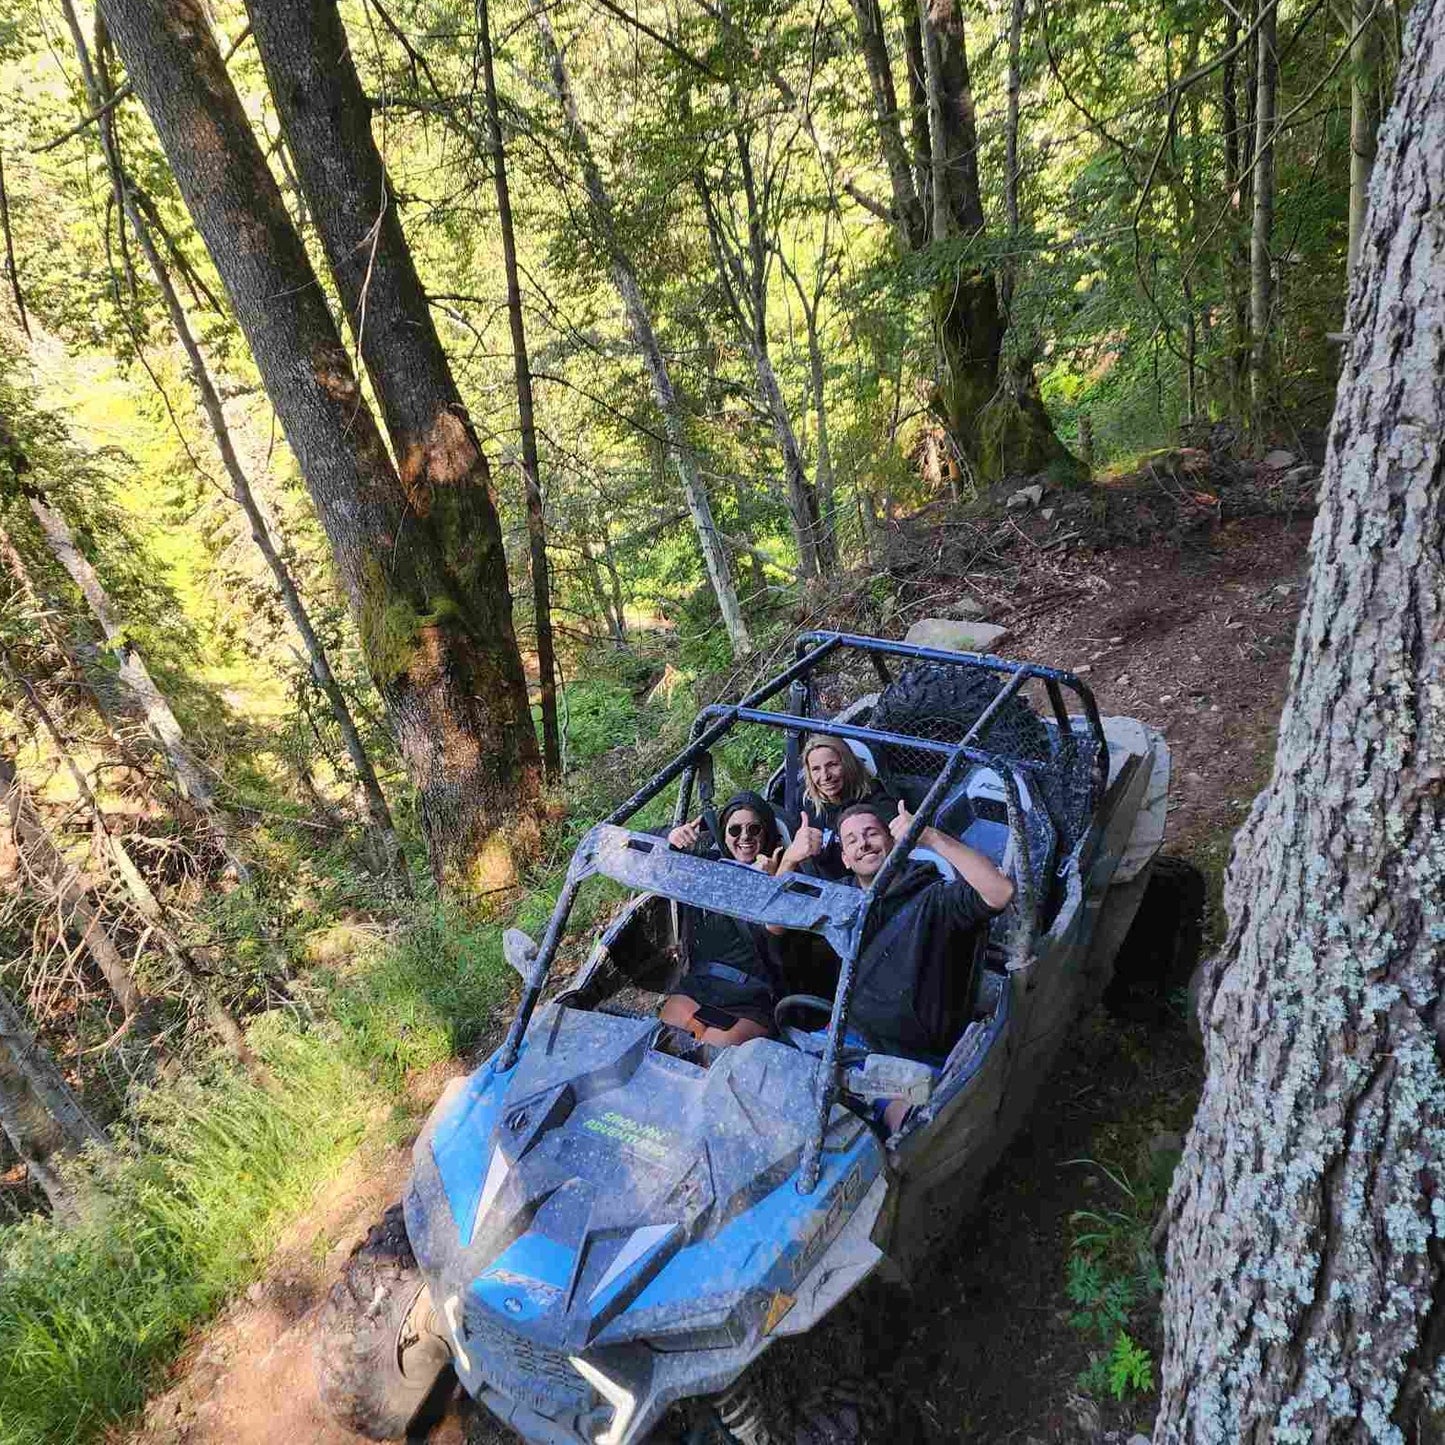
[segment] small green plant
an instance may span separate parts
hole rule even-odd
[[[1095,1161],[1079,1160],[1100,1171],[1124,1196],[1120,1209],[1074,1211],[1069,1218],[1074,1231],[1066,1267],[1065,1296],[1074,1307],[1068,1321],[1095,1346],[1089,1367],[1079,1375],[1079,1386],[1092,1395],[1110,1394],[1117,1401],[1155,1388],[1152,1353],[1129,1332],[1139,1313],[1159,1294],[1163,1282],[1150,1240],[1151,1224],[1160,1196],[1160,1188],[1152,1177],[1139,1183]]]

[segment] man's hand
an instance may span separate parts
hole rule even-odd
[[[666,837],[671,847],[680,851],[690,851],[694,849],[699,839],[702,820],[701,815],[696,819],[673,828]]]
[[[900,799],[898,803],[896,816],[889,821],[889,829],[895,844],[902,841],[913,821],[913,816],[906,807],[904,801]]]
[[[978,893],[989,907],[997,911],[1007,906],[1014,894],[1014,884],[985,854],[930,825],[923,827],[915,841],[915,846],[932,850],[945,858]],[[896,815],[888,824],[896,845],[901,841],[914,818],[901,800]]]
[[[780,868],[784,870],[794,868],[808,859],[818,856],[823,850],[823,836],[821,831],[804,821],[783,853],[780,862]]]

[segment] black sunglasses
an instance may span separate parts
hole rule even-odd
[[[726,829],[727,836],[731,839],[745,838],[749,839],[761,837],[763,832],[763,824],[755,822],[730,823]]]

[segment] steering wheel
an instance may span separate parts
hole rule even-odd
[[[832,1001],[815,995],[801,994],[792,994],[784,997],[777,1002],[774,1009],[774,1021],[777,1031],[781,1034],[785,1033],[788,1026],[785,1019],[794,1011],[809,1010],[831,1016],[833,1005]]]

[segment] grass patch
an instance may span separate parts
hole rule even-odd
[[[69,1231],[38,1215],[0,1230],[0,1445],[69,1445],[89,1439],[138,1410],[187,1335],[261,1268],[281,1231],[368,1136],[380,1137],[408,1072],[435,1063],[474,1042],[507,992],[510,974],[501,960],[499,928],[476,928],[442,904],[419,904],[399,933],[365,953],[348,975],[334,978],[328,1019],[314,1023],[277,1011],[255,1020],[248,1034],[277,1086],[262,1090],[228,1067],[156,1086],[134,1104],[131,1129],[113,1158],[83,1170],[89,1202],[83,1224]]]

